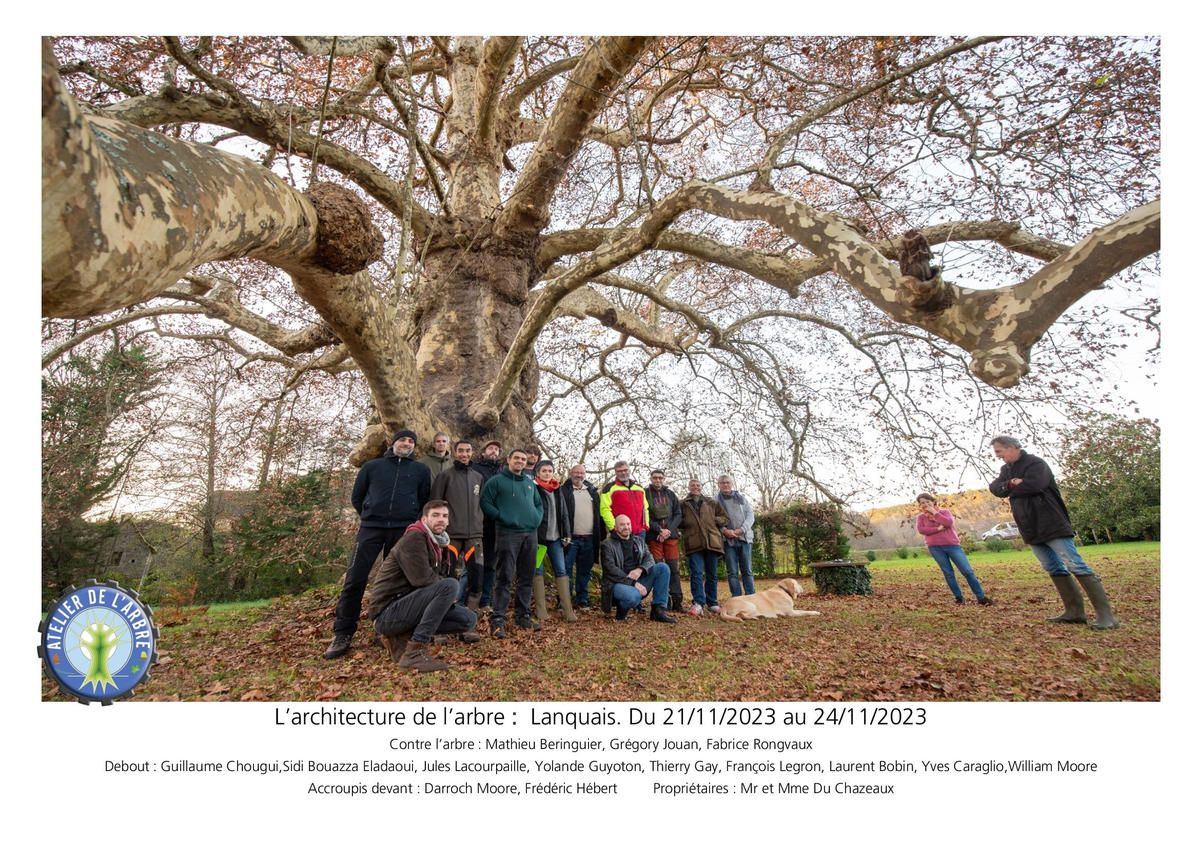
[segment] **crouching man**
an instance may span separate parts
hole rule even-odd
[[[643,538],[633,534],[630,518],[625,515],[616,515],[613,530],[601,545],[601,559],[605,592],[610,592],[618,620],[624,620],[629,610],[640,605],[647,595],[651,595],[652,602],[651,621],[674,624],[675,620],[666,613],[669,596],[670,568],[663,562],[654,563]]]
[[[449,504],[443,500],[430,500],[424,506],[420,520],[413,523],[383,561],[372,590],[369,611],[376,630],[384,640],[393,658],[403,667],[422,672],[442,671],[450,668],[447,662],[429,655],[429,647],[436,634],[458,634],[463,642],[477,642],[481,638],[474,630],[477,619],[475,612],[456,603],[460,583],[452,576],[452,560],[448,550]]]

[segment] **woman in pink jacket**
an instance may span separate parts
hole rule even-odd
[[[929,551],[941,569],[942,573],[958,604],[965,603],[951,563],[957,566],[981,605],[989,605],[993,602],[987,597],[966,556],[954,527],[955,519],[949,510],[938,508],[934,497],[926,492],[917,496],[919,510],[916,520],[916,529],[924,538]]]

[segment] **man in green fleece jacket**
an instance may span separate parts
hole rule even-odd
[[[542,499],[533,480],[523,474],[527,455],[522,449],[513,449],[508,456],[507,467],[487,481],[481,494],[480,504],[484,514],[495,522],[497,551],[496,584],[490,621],[490,633],[493,638],[506,639],[505,623],[514,575],[516,580],[514,625],[525,629],[540,630],[541,625],[531,618],[532,589],[536,563],[537,531],[543,516]]]

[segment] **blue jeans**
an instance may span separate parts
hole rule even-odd
[[[663,562],[657,562],[647,572],[641,575],[636,582],[646,588],[652,599],[652,606],[667,606],[669,599],[670,568]],[[619,584],[613,586],[613,601],[618,611],[636,607],[644,601],[641,594],[633,585]]]
[[[987,597],[975,574],[961,545],[935,545],[929,546],[928,550],[939,566],[947,584],[957,600],[962,600],[962,593],[955,576],[951,561],[955,564],[966,580],[971,590],[979,601]]]
[[[741,539],[725,539],[724,552],[731,595],[735,597],[745,594],[756,594],[752,572],[751,557],[751,544]]]
[[[545,559],[549,560],[552,567],[555,578],[567,576],[567,572],[564,555],[565,553],[561,540],[555,540],[545,543],[546,555]]]
[[[1051,540],[1044,544],[1031,544],[1030,548],[1047,573],[1053,576],[1058,575],[1072,574],[1085,576],[1095,574],[1081,557],[1071,537],[1063,537]]]
[[[717,573],[718,553],[711,551],[700,551],[687,554],[691,590],[693,603],[704,607],[718,604],[717,597],[718,582]]]
[[[564,554],[564,566],[568,577],[575,568],[574,587],[576,606],[588,606],[588,586],[592,571],[595,547],[591,535],[584,537],[573,537],[571,545],[566,548]]]

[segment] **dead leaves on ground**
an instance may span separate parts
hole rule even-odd
[[[659,625],[636,613],[621,623],[594,611],[579,614],[579,623],[567,624],[553,613],[539,634],[513,629],[506,641],[485,639],[472,646],[452,640],[437,652],[453,666],[449,673],[417,675],[396,667],[383,648],[372,644],[370,625],[364,618],[350,654],[335,662],[321,658],[331,632],[334,590],[278,599],[265,607],[194,616],[162,633],[159,662],[149,680],[135,694],[137,700],[299,701],[679,700],[782,701],[1158,700],[1159,696],[1159,603],[1157,559],[1142,557],[1105,564],[1105,579],[1123,627],[1107,633],[1046,624],[1043,619],[1057,611],[1052,587],[1031,563],[979,570],[996,606],[954,605],[936,570],[878,571],[872,581],[877,594],[867,597],[804,596],[803,608],[820,610],[820,617],[734,624],[680,614],[677,626]],[[42,692],[47,700],[62,697],[47,685]]]

